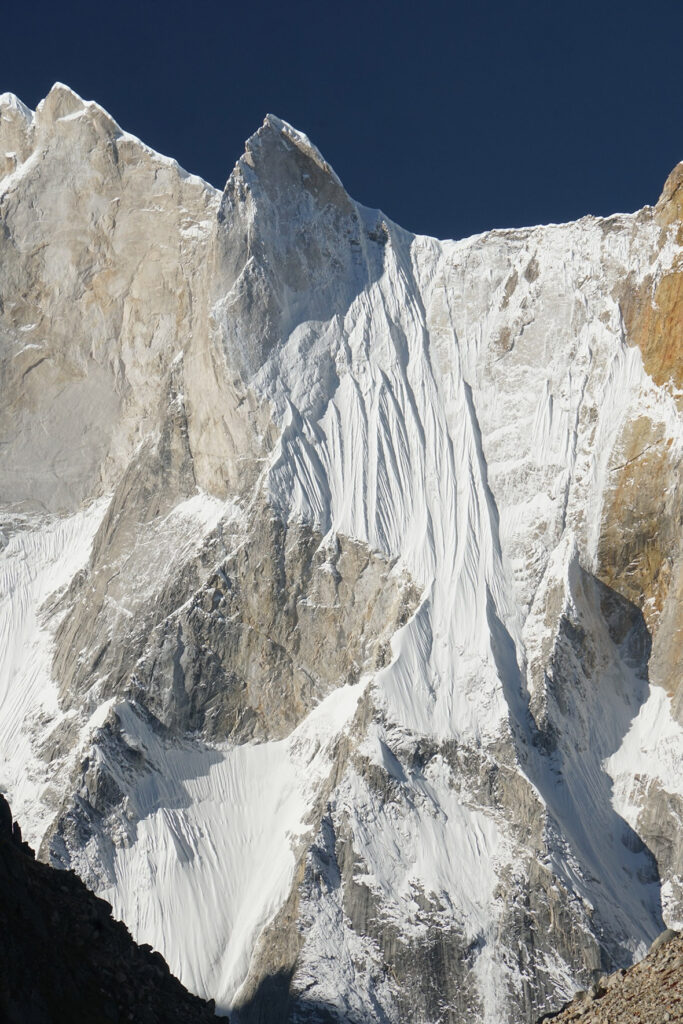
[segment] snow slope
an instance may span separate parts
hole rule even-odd
[[[9,99],[0,126],[22,140],[24,159],[0,182],[6,223],[3,340],[14,444],[28,453],[27,470],[3,462],[11,534],[2,555],[1,781],[30,837],[54,863],[71,867],[110,901],[137,938],[159,948],[186,986],[249,1019],[313,1019],[513,1022],[531,1020],[609,966],[631,961],[667,922],[680,921],[683,867],[679,862],[683,734],[666,692],[678,688],[664,622],[676,612],[682,434],[678,382],[659,380],[628,303],[679,273],[681,242],[657,210],[443,242],[412,235],[354,202],[308,137],[271,115],[248,143],[221,196],[126,134],[101,110],[60,85],[33,115]],[[70,462],[73,424],[57,401],[73,394],[86,434]],[[64,465],[49,496],[39,468]],[[22,306],[17,282],[28,281],[32,306]],[[634,556],[622,572],[617,536]],[[47,210],[44,227],[26,215],[35,207]],[[37,430],[48,406],[55,424]]]
[[[2,715],[0,719],[0,742],[3,752],[2,791],[11,792],[17,815],[25,823],[28,842],[38,843],[46,824],[41,798],[47,782],[44,761],[36,758],[32,749],[32,739],[39,732],[46,733],[62,717],[51,671],[51,632],[46,605],[87,562],[94,534],[106,509],[106,499],[100,499],[83,511],[62,519],[45,518],[39,525],[10,520],[3,523],[4,546],[0,558],[0,670]],[[103,704],[88,721],[83,733],[84,739],[97,727],[107,707]]]

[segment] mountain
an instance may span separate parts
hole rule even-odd
[[[99,1024],[135,1021],[144,1024],[202,1024],[217,1020],[210,1005],[187,992],[172,975],[160,954],[134,944],[124,924],[111,920],[110,907],[91,894],[77,877],[35,861],[32,849],[21,840],[21,829],[13,822],[7,801],[0,795],[0,923],[3,929],[0,944],[0,1010],[4,1024]]]
[[[99,107],[57,84],[33,114],[12,95],[1,100],[0,263],[0,531],[0,784],[43,861],[75,870],[142,942],[158,948],[185,986],[242,1020],[531,1023],[605,972],[630,965],[663,929],[683,920],[683,755],[681,482],[683,358],[683,163],[674,169],[656,206],[630,214],[442,241],[412,234],[355,202],[307,136],[270,114],[250,139],[222,194],[126,133]]]

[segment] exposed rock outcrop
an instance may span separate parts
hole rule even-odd
[[[648,956],[627,970],[622,970],[603,976],[591,986],[590,990],[579,994],[559,1012],[542,1017],[539,1021],[555,1021],[559,1024],[567,1024],[571,1021],[580,1021],[584,1024],[672,1024],[683,1021],[683,938],[674,930],[667,930],[653,943]]]

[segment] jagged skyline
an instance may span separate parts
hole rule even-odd
[[[642,4],[552,5],[536,2],[519,6],[497,2],[476,5],[424,3],[412,10],[350,3],[338,8],[299,1],[281,8],[263,2],[247,5],[119,4],[110,19],[93,18],[89,5],[77,0],[55,7],[39,0],[12,12],[12,43],[4,57],[0,91],[11,90],[33,108],[55,81],[64,81],[86,98],[96,99],[120,122],[159,151],[176,157],[185,168],[222,188],[249,135],[271,111],[313,137],[352,195],[413,231],[441,237],[461,237],[491,228],[566,221],[591,213],[629,212],[656,200],[661,183],[683,154],[680,127],[679,55],[683,41],[683,7],[663,0],[653,0],[644,19]]]

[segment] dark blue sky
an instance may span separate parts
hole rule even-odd
[[[571,3],[509,0],[328,3],[324,0],[299,0],[283,5],[255,0],[213,3],[169,0],[119,0],[115,3],[27,0],[5,12],[0,91],[12,90],[33,108],[55,80],[64,81],[86,98],[98,100],[125,128],[221,188],[248,137],[270,110],[309,134],[358,201],[380,208],[406,228],[443,237],[459,237],[493,227],[516,226],[631,210],[656,200],[668,172],[683,156],[683,0],[577,0]]]

